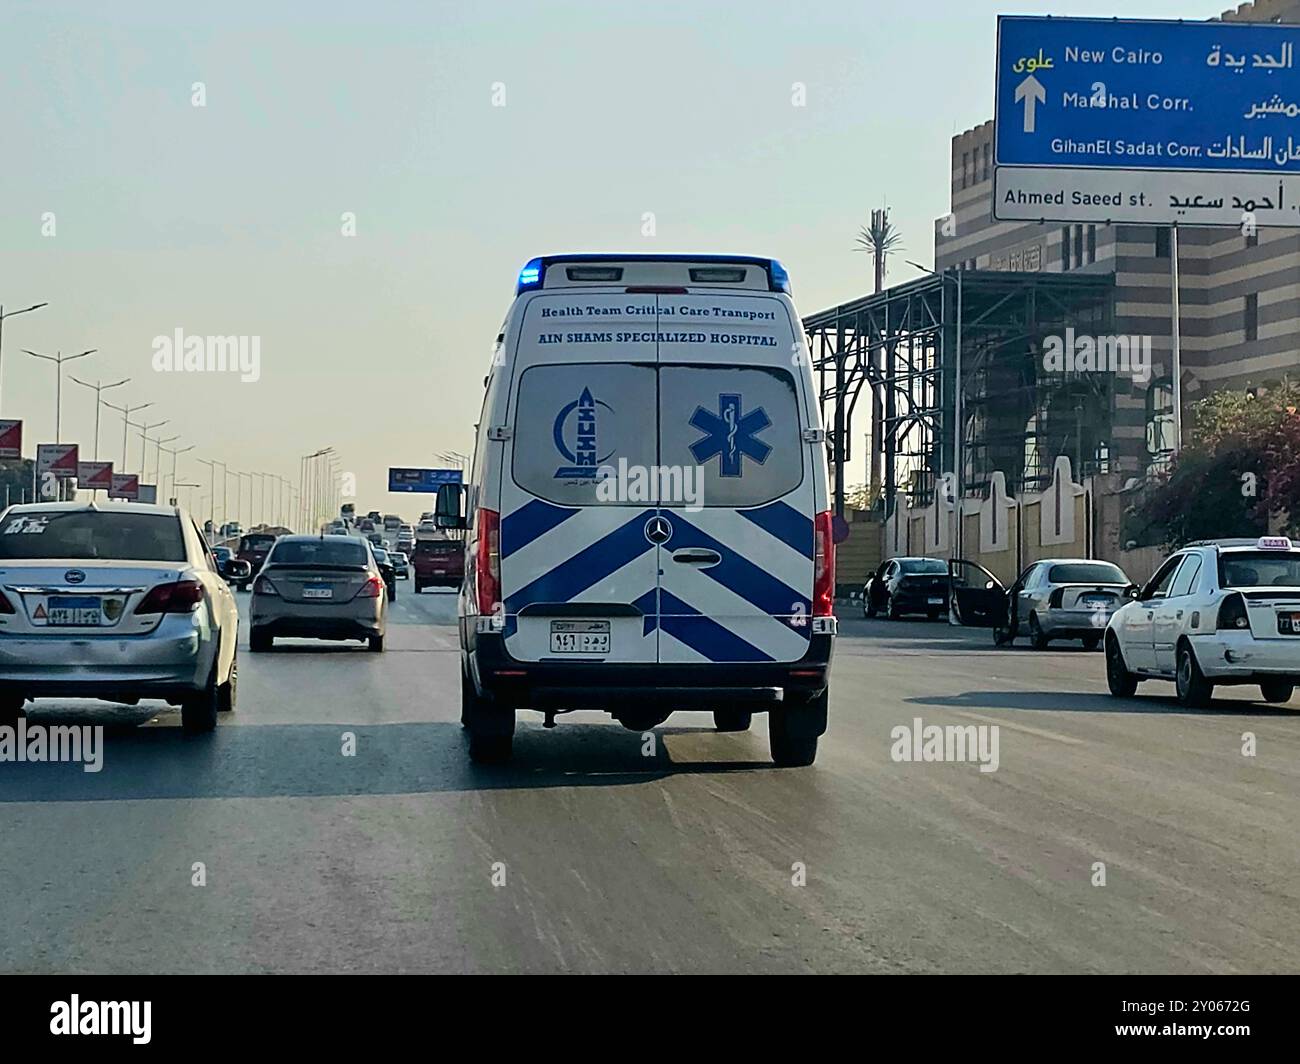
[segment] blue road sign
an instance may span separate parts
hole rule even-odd
[[[456,469],[398,468],[390,468],[388,491],[393,492],[418,493],[437,493],[439,487],[445,484],[460,484],[463,480],[462,470]]]
[[[1300,27],[1255,23],[1142,21],[1002,16],[998,24],[995,160],[999,165],[1237,171],[1259,171],[1274,174],[1300,173]]]
[[[1300,226],[1300,27],[1260,23],[1140,21],[1044,17],[999,17],[996,90],[994,218],[1000,219],[1155,223],[1235,226],[1249,235],[1258,226]]]

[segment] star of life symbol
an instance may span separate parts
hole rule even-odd
[[[720,394],[717,415],[698,405],[688,424],[706,434],[689,447],[696,461],[702,464],[716,456],[720,458],[720,475],[724,477],[740,477],[743,472],[743,457],[747,456],[761,465],[765,462],[772,449],[770,445],[754,437],[771,425],[771,420],[762,407],[744,413],[741,394]]]

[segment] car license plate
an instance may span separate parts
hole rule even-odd
[[[928,605],[943,605],[944,599],[941,597],[930,597],[928,600]]]
[[[1278,613],[1278,630],[1280,634],[1289,635],[1300,635],[1300,613]]]
[[[304,599],[312,599],[316,600],[329,599],[333,599],[333,588],[325,586],[305,586],[303,590],[303,595]]]
[[[596,621],[557,621],[551,621],[550,634],[551,652],[597,655],[607,655],[610,650],[610,622],[606,620]]]
[[[80,627],[101,626],[103,615],[101,598],[76,596],[77,597],[51,597],[46,602],[47,626],[54,627]]]

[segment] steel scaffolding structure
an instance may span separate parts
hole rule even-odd
[[[938,479],[955,468],[956,371],[961,365],[962,468],[955,488],[964,495],[985,492],[994,471],[1003,471],[1009,491],[1036,490],[1049,481],[1054,455],[1071,454],[1080,473],[1103,468],[1109,459],[1114,373],[1047,371],[1042,356],[1044,339],[1073,328],[1078,336],[1110,335],[1114,326],[1114,282],[1111,274],[1071,275],[949,269],[804,318],[833,467],[836,513],[844,513],[845,464],[852,459],[853,416],[864,385],[870,387],[875,417],[872,436],[881,457],[869,456],[869,470],[878,463],[887,514],[901,489],[914,505],[931,500]]]

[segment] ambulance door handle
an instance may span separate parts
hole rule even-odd
[[[722,559],[720,553],[713,550],[698,548],[684,548],[676,551],[671,555],[674,562],[705,567],[719,564]]]

